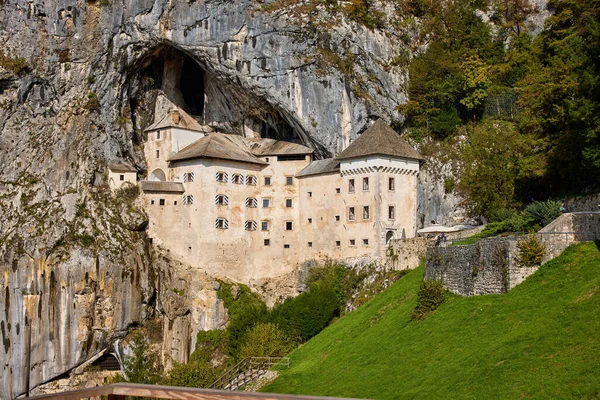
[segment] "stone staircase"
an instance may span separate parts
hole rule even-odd
[[[250,357],[244,359],[223,374],[209,388],[211,389],[236,391],[240,389],[263,376],[274,367],[284,367],[289,368],[290,364],[290,359],[281,357]]]

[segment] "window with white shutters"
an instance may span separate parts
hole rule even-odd
[[[247,208],[256,208],[257,206],[257,200],[256,198],[248,197],[246,200],[245,204]]]
[[[185,183],[189,182],[193,182],[194,180],[194,173],[192,172],[188,172],[190,173],[184,173],[183,178],[183,182]]]
[[[250,231],[256,231],[257,229],[257,225],[256,221],[249,220],[245,222],[245,230]]]
[[[257,180],[256,176],[250,175],[249,174],[246,178],[246,183],[247,185],[256,186],[257,184]]]
[[[228,220],[224,218],[217,218],[215,222],[215,228],[220,229],[228,229]]]
[[[193,195],[184,195],[183,198],[183,204],[186,205],[190,205],[194,203],[194,199]]]
[[[219,194],[215,196],[215,204],[220,205],[228,205],[228,196],[226,195]]]
[[[215,176],[217,182],[227,183],[228,181],[228,174],[225,172],[217,172]]]
[[[244,179],[243,175],[237,174],[233,174],[232,177],[232,183],[237,184],[242,184],[244,183]]]

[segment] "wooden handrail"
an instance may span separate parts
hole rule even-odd
[[[349,399],[314,396],[303,396],[248,392],[239,392],[216,390],[140,384],[122,383],[109,385],[87,389],[83,389],[59,393],[35,396],[27,398],[33,400],[75,400],[93,397],[104,396],[108,396],[108,400],[124,400],[125,396],[165,399],[198,400],[245,400],[249,399],[262,400],[353,400]]]

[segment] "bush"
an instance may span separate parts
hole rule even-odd
[[[528,215],[537,223],[543,227],[549,224],[561,214],[560,209],[560,202],[551,200],[549,200],[542,202],[536,201],[528,205],[525,210]]]
[[[531,267],[536,266],[541,264],[545,255],[546,251],[545,245],[534,235],[530,235],[527,239],[518,243],[518,265],[525,267]]]
[[[140,194],[140,190],[138,185],[130,184],[132,183],[126,182],[128,183],[123,185],[115,191],[115,197],[121,200],[127,204],[131,204],[138,198]]]
[[[291,349],[290,342],[285,336],[282,330],[276,324],[270,323],[259,323],[250,330],[245,337],[245,340],[240,350],[240,358],[255,357],[280,357],[286,355]]]
[[[162,379],[162,374],[163,368],[158,355],[152,351],[146,337],[140,329],[134,331],[132,339],[130,343],[132,355],[125,358],[124,363],[124,371],[128,382],[133,383],[156,384]]]
[[[445,290],[441,281],[424,280],[421,285],[420,289],[418,293],[417,305],[411,314],[411,320],[421,320],[426,318],[429,314],[437,309],[445,300]]]
[[[281,327],[286,336],[294,340],[299,343],[305,342],[314,336],[327,326],[332,319],[340,313],[340,303],[338,295],[332,286],[324,284],[314,285],[306,292],[294,298],[288,298],[282,303],[274,307],[272,314],[272,321]]]
[[[197,336],[196,346],[190,358],[190,362],[210,362],[222,355],[227,354],[227,330],[212,330],[210,331],[200,331]]]
[[[174,363],[168,378],[163,381],[165,385],[172,386],[203,388],[209,387],[219,376],[219,372],[208,363],[196,362],[191,362],[187,364],[179,363]]]
[[[89,92],[87,98],[88,96],[88,99],[85,105],[85,108],[90,111],[95,111],[99,110],[100,106],[100,103],[97,96],[95,92]]]

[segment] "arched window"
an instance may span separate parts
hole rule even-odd
[[[394,231],[387,231],[386,236],[386,244],[389,244],[392,239],[393,239],[394,235]]]
[[[151,173],[149,181],[166,181],[166,176],[163,170],[161,169],[156,169]]]

